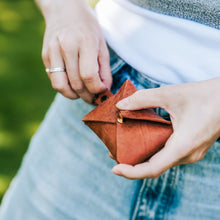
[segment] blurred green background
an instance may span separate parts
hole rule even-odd
[[[9,184],[19,167],[23,156],[28,146],[31,137],[35,132],[40,124],[55,94],[46,75],[41,59],[41,51],[44,29],[44,21],[39,10],[33,1],[27,0],[0,0],[0,202]],[[97,0],[89,0],[90,4],[94,6]]]

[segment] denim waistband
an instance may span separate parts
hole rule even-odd
[[[131,70],[130,68],[129,74],[138,82],[144,87],[147,88],[155,88],[160,87],[165,85],[167,85],[161,82],[156,81],[152,79],[146,75],[136,70],[128,64],[120,57],[109,47],[110,59],[110,64],[113,77],[120,69],[126,65],[130,66]]]
[[[110,48],[109,47],[110,55],[110,64],[113,77],[113,84],[111,90],[114,95],[123,84],[126,80],[131,80],[138,90],[143,89],[157,88],[165,85],[163,84],[155,81],[151,79],[144,74],[140,72],[139,72],[128,64],[122,59]],[[170,120],[169,114],[163,109],[159,108],[156,108],[155,111],[162,117],[167,120]]]

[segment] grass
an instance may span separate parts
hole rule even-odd
[[[44,28],[44,22],[40,12],[33,1],[27,0],[1,0],[0,5],[0,202],[10,182],[16,173],[20,165],[23,156],[27,149],[31,137],[35,132],[43,119],[45,113],[53,99],[55,93],[52,89],[44,69],[41,59],[41,51]],[[94,6],[97,0],[91,0],[90,3]]]

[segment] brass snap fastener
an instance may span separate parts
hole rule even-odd
[[[120,112],[117,119],[118,122],[122,124],[123,122],[123,117]]]

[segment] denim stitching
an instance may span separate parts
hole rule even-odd
[[[138,198],[135,206],[131,220],[135,220],[137,216],[139,209],[139,208],[141,201],[142,195],[146,187],[145,188],[147,180],[148,179],[144,179],[142,185],[138,194],[137,197]]]
[[[174,174],[173,179],[172,188],[171,186],[172,191],[174,190],[176,185],[177,185],[177,181],[179,173],[179,166],[175,166],[177,167],[174,167],[175,175]],[[168,210],[171,204],[174,194],[173,192],[172,195],[171,195],[167,204],[164,211],[164,217],[163,219],[165,220],[167,216]]]
[[[178,168],[177,167],[169,169],[165,175],[164,173],[164,177],[160,177],[157,179],[145,179],[145,181],[142,186],[138,195],[138,197],[132,220],[154,219],[159,219],[157,220],[165,219],[167,212],[173,197],[173,190],[176,184]],[[151,193],[158,195],[157,200],[154,201],[149,194],[153,194]],[[147,209],[142,210],[142,209],[145,205]],[[167,194],[168,190],[170,192]]]
[[[159,220],[162,219],[164,220],[166,216],[167,212],[168,209],[171,203],[173,196],[173,190],[176,182],[177,176],[177,167],[170,168],[166,176],[166,183],[164,183],[165,188],[161,190],[162,192],[162,194],[159,205],[158,206],[155,214],[155,218]]]

